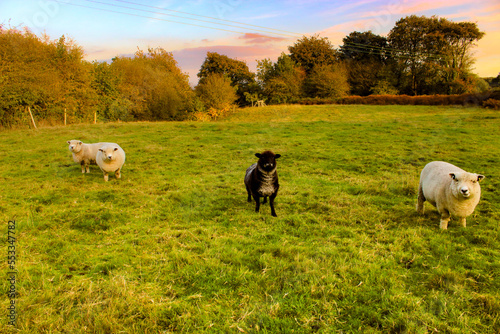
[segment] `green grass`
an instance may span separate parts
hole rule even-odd
[[[286,106],[243,109],[218,122],[120,123],[6,131],[0,132],[0,214],[7,237],[7,220],[17,220],[17,327],[8,326],[6,311],[0,320],[0,332],[25,333],[396,333],[500,333],[500,200],[498,170],[500,158],[500,116],[497,111],[473,108],[410,106],[336,106]],[[439,231],[439,215],[428,203],[424,217],[415,213],[419,172],[431,160],[446,160],[472,172],[485,174],[482,199],[464,230],[452,219],[448,231]],[[246,168],[257,160],[253,154],[268,149],[283,155],[277,162],[281,187],[276,202],[277,218],[271,217],[268,205],[261,206],[261,213],[254,213],[254,204],[247,203],[243,179]],[[97,166],[91,166],[91,174],[81,175],[80,166],[73,163],[65,141],[76,138],[87,142],[108,141],[118,142],[128,154],[120,181],[112,177],[106,184]],[[5,311],[10,300],[1,298],[0,307]],[[9,289],[7,280],[1,280],[3,292]],[[6,260],[1,262],[2,272],[8,273]],[[0,250],[7,255],[6,237]]]

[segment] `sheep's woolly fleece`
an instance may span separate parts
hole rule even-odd
[[[121,170],[125,161],[126,156],[124,151],[118,144],[114,143],[106,143],[100,147],[97,153],[96,160],[98,165],[101,169],[104,175],[104,180],[108,182],[108,173],[115,173],[116,178],[121,178]]]
[[[440,161],[435,161],[426,165],[421,172],[417,207],[417,211],[422,214],[424,211],[424,202],[427,201],[436,207],[441,216],[440,221],[440,229],[446,229],[451,216],[458,217],[460,221],[460,225],[466,227],[466,217],[470,215],[474,212],[476,206],[479,202],[481,194],[481,189],[479,183],[484,177],[483,175],[467,172],[460,168],[449,163]]]
[[[87,172],[88,174],[90,171],[89,165],[96,165],[96,157],[98,150],[104,143],[98,143],[86,144],[79,140],[70,140],[66,142],[69,144],[68,148],[71,153],[72,151],[72,155],[74,162],[81,164],[82,172],[83,173]]]

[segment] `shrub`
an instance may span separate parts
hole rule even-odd
[[[349,88],[347,71],[344,66],[337,64],[335,65],[320,65],[316,66],[306,80],[306,91],[308,96],[323,98],[339,98],[345,96],[349,92]]]
[[[371,89],[371,92],[375,95],[394,95],[398,94],[398,90],[393,86],[386,80],[380,80],[382,81],[378,81],[376,85]]]
[[[188,80],[188,76],[181,71],[171,53],[161,48],[151,49],[146,53],[140,50],[136,52],[134,58],[122,57],[114,57],[111,65],[111,69],[118,79],[117,90],[121,99],[126,101],[125,106],[128,111],[125,116],[127,120],[181,120],[186,118],[193,93]]]
[[[216,52],[207,52],[207,55],[203,63],[197,76],[200,78],[200,82],[204,82],[211,75],[215,74],[224,75],[230,82],[233,87],[235,87],[235,92],[237,96],[238,103],[244,105],[246,101],[244,93],[248,92],[252,93],[253,88],[255,81],[255,74],[250,71],[247,64],[244,61],[230,58],[228,56],[220,54]]]
[[[281,77],[276,77],[268,80],[265,85],[264,92],[267,97],[270,104],[279,104],[290,103],[294,101],[297,97],[296,85],[293,84],[294,81],[289,81]]]
[[[230,112],[231,111],[231,107],[227,107],[222,109],[211,108],[206,112],[197,111],[192,114],[192,119],[198,121],[206,122],[207,121],[216,120],[221,117],[227,116]]]
[[[495,97],[496,92],[489,92],[485,93],[452,95],[421,95],[417,96],[399,95],[372,95],[364,97],[358,96],[348,96],[337,100],[336,103],[343,104],[359,104],[382,105],[469,105],[484,106],[484,101],[493,97]],[[493,106],[495,102],[491,102]]]
[[[129,114],[129,110],[132,104],[129,100],[122,98],[113,99],[106,97],[105,101],[104,106],[99,114],[100,120],[109,121],[127,121],[131,120],[131,116]]]
[[[292,103],[300,98],[303,94],[303,89],[306,72],[298,66],[288,55],[282,53],[274,65],[268,58],[258,63],[258,74],[259,82],[262,88],[263,98],[267,103],[272,104]]]
[[[228,78],[221,74],[216,73],[212,73],[208,75],[196,86],[195,91],[197,95],[203,103],[206,109],[212,108],[221,110],[229,107],[234,104],[237,99],[236,88],[231,86],[231,82]]]
[[[498,100],[490,98],[489,100],[483,101],[483,107],[488,108],[497,109],[495,110],[500,110],[500,100]]]

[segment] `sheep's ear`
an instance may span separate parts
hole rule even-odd
[[[281,155],[280,154],[276,154],[275,157],[275,159],[277,159],[281,157]]]
[[[259,158],[263,157],[262,156],[260,153],[256,153],[255,156]]]
[[[70,144],[70,141],[67,141],[67,144]]]
[[[486,176],[480,174],[477,176],[477,180],[478,182],[484,179],[485,177]]]
[[[455,173],[449,173],[450,177],[454,180],[456,180],[456,176]]]

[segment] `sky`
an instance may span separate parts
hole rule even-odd
[[[355,31],[371,31],[376,34],[386,36],[398,20],[410,15],[443,17],[456,22],[467,21],[476,23],[481,31],[486,33],[473,50],[476,61],[473,72],[482,77],[496,77],[500,71],[500,0],[451,0],[393,0],[389,1],[369,0],[341,0],[337,1],[315,0],[254,1],[232,0],[188,0],[184,1],[162,0],[139,1],[131,0],[0,0],[0,23],[7,27],[27,27],[37,35],[45,34],[55,40],[63,35],[72,39],[84,49],[86,61],[109,61],[116,56],[131,56],[138,50],[160,47],[172,53],[182,71],[189,74],[191,84],[196,84],[198,72],[208,52],[215,52],[246,62],[251,71],[256,71],[256,61],[268,58],[275,61],[282,52],[288,53],[288,48],[303,36],[317,35],[328,38],[335,47],[342,45],[342,38]]]

